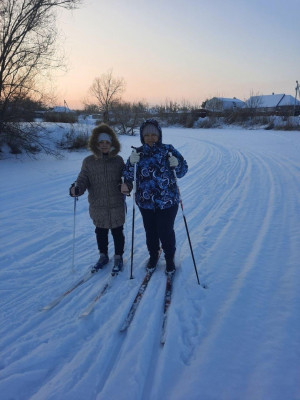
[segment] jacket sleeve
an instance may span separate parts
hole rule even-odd
[[[132,187],[132,183],[134,179],[134,167],[130,162],[129,157],[123,169],[123,173],[122,175],[124,178],[125,183],[129,186],[127,187]]]
[[[171,152],[173,156],[175,156],[178,160],[178,165],[175,169],[176,173],[177,178],[181,178],[187,173],[188,169],[188,165],[186,161],[178,150],[177,150],[171,145],[169,145],[169,152]]]
[[[78,186],[79,191],[79,195],[81,195],[87,190],[90,185],[88,168],[86,159],[83,161],[81,170],[77,178],[76,183],[77,188]]]

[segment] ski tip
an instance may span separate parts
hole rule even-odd
[[[47,305],[39,309],[40,313],[41,312],[47,311],[53,308],[56,304],[54,305],[50,304],[52,305]]]
[[[175,271],[171,272],[166,272],[165,274],[167,278],[169,281],[173,281],[175,276]]]
[[[125,332],[127,330],[128,326],[127,324],[123,324],[121,328],[120,327],[120,332]]]

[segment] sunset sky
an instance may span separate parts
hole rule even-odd
[[[68,71],[55,76],[54,82],[57,95],[57,105],[63,105],[65,99],[70,108],[82,108],[84,99],[88,99],[88,90],[95,78],[112,69],[114,77],[123,77],[126,83],[126,90],[123,96],[124,100],[133,101],[144,100],[151,104],[164,103],[166,99],[180,102],[184,99],[194,104],[200,104],[206,99],[215,96],[236,97],[242,100],[249,98],[250,94],[263,94],[282,93],[295,95],[296,80],[300,80],[300,0],[147,0],[84,0],[79,9],[73,12],[60,11],[57,20],[61,38],[58,44],[65,52]]]

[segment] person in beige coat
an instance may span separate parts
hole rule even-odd
[[[121,147],[117,136],[111,127],[103,123],[93,129],[89,142],[89,147],[93,154],[86,157],[83,161],[81,170],[75,182],[70,186],[70,196],[75,197],[80,196],[88,189],[89,212],[92,220],[95,226],[95,231],[100,257],[98,261],[92,269],[92,272],[96,272],[109,262],[108,251],[108,234],[110,229],[113,237],[115,253],[114,260],[113,272],[118,273],[123,267],[124,238],[123,227],[125,220],[125,203],[124,196],[120,190],[121,179],[124,163],[122,157],[118,155]]]

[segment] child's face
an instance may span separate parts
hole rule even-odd
[[[153,144],[158,142],[158,138],[159,139],[157,135],[155,134],[146,134],[143,136],[145,144],[149,145],[151,148]]]
[[[110,153],[109,152],[111,148],[111,143],[109,141],[103,140],[98,143],[98,149],[104,154]]]

